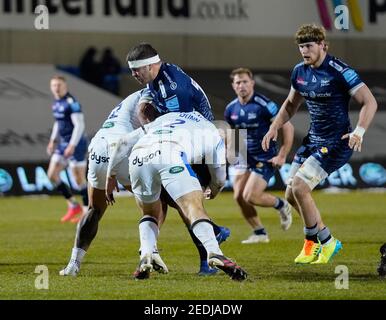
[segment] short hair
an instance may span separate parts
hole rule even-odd
[[[230,78],[232,81],[233,82],[236,75],[245,74],[247,74],[251,80],[252,78],[253,80],[253,74],[251,70],[247,68],[241,67],[233,70],[232,71],[230,74]]]
[[[60,80],[66,83],[67,82],[65,77],[60,75],[55,75],[51,78],[50,82],[52,80]]]
[[[303,24],[297,31],[295,35],[295,42],[298,44],[304,43],[311,42],[321,43],[322,41],[326,40],[326,31],[324,27],[314,24]]]
[[[158,55],[158,52],[148,43],[140,43],[140,44],[131,48],[128,53],[126,58],[126,62],[131,61],[133,61],[145,59]]]

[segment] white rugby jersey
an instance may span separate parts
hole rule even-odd
[[[115,135],[119,134],[120,135],[128,133],[140,127],[140,123],[137,114],[137,105],[140,98],[142,89],[131,94],[120,103],[112,110],[107,118],[98,132],[103,135]]]
[[[170,142],[177,144],[182,152],[186,153],[186,160],[191,164],[201,164],[204,158],[206,164],[216,165],[220,166],[225,164],[225,148],[224,143],[215,125],[206,119],[197,111],[191,112],[170,112],[158,118],[151,123],[145,126],[146,134],[138,140],[133,149],[143,147],[151,146],[157,143]]]

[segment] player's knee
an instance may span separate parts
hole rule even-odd
[[[243,194],[243,196],[244,202],[248,204],[249,205],[256,206],[262,205],[264,202],[263,196],[263,192],[254,190],[246,190]]]
[[[233,195],[234,200],[239,204],[243,204],[245,202],[243,193],[245,192],[242,191],[235,191]]]
[[[296,201],[294,196],[293,193],[292,188],[287,188],[285,194],[285,198],[287,201],[291,206],[295,206],[296,205]]]
[[[292,183],[292,194],[295,199],[298,198],[300,198],[305,195],[305,194],[310,192],[310,190],[308,186],[300,179],[294,179]]]

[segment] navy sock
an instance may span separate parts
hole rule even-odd
[[[281,198],[277,197],[276,200],[274,207],[275,209],[279,210],[284,206],[284,202]]]
[[[266,231],[264,227],[260,228],[254,230],[254,234],[259,235],[267,235]]]
[[[205,248],[202,244],[200,240],[196,237],[191,228],[188,228],[189,233],[199,253],[200,259],[201,262],[205,261],[206,263],[207,259],[207,252]]]
[[[83,188],[80,191],[81,196],[82,198],[83,204],[84,206],[88,206],[88,194],[87,187]]]
[[[305,238],[308,240],[312,241],[316,243],[318,242],[318,228],[316,223],[314,226],[310,227],[304,227]]]
[[[70,188],[62,181],[61,182],[58,186],[57,184],[56,188],[59,192],[60,191],[65,198],[66,199],[70,199],[73,195]]]

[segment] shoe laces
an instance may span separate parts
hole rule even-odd
[[[314,242],[311,240],[309,240],[305,239],[304,250],[306,255],[316,254],[317,250],[319,249],[315,242]]]

